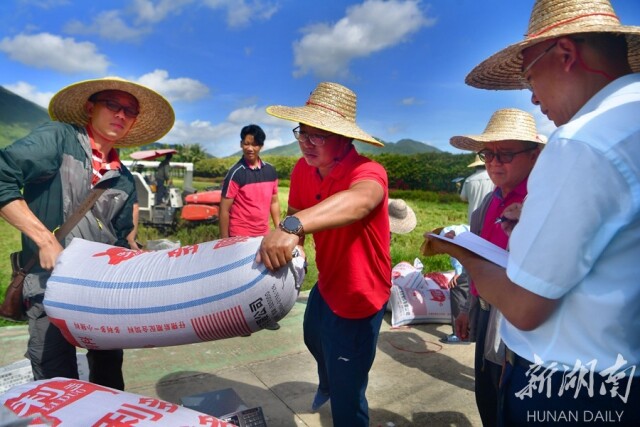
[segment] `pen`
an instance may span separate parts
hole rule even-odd
[[[495,220],[494,224],[499,224],[505,222],[512,222],[517,223],[518,221],[519,220],[510,219],[504,216],[501,216]]]

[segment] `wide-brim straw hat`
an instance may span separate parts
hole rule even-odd
[[[486,143],[490,142],[511,140],[535,142],[539,144],[544,144],[547,140],[538,134],[534,117],[530,113],[514,108],[497,110],[490,119],[483,133],[479,135],[475,135],[455,136],[450,139],[450,144],[455,147],[464,150],[478,152],[484,149]]]
[[[49,104],[49,114],[52,120],[84,126],[88,123],[89,119],[85,109],[85,105],[91,95],[106,90],[117,90],[129,93],[138,100],[140,112],[134,124],[125,137],[117,141],[114,147],[119,148],[140,146],[157,141],[167,134],[173,126],[175,119],[175,114],[169,102],[161,95],[151,89],[139,84],[116,77],[106,77],[104,78],[82,81],[68,86],[59,91],[51,100]]]
[[[415,213],[410,206],[409,207],[403,199],[392,199],[390,198],[388,202],[388,207],[390,226],[390,230],[392,233],[403,234],[409,233],[416,227],[417,221]]]
[[[476,155],[474,161],[467,166],[467,167],[471,168],[472,167],[485,166],[485,162],[482,161],[478,155]]]
[[[474,68],[467,76],[465,80],[467,84],[478,88],[489,89],[528,89],[528,84],[522,76],[523,50],[546,40],[582,33],[611,33],[624,35],[627,39],[629,64],[634,72],[640,72],[640,26],[622,26],[609,0],[537,0],[533,8],[525,40],[511,45],[488,58]]]
[[[384,146],[384,144],[360,128],[356,123],[356,115],[357,99],[355,93],[349,89],[339,84],[330,82],[322,82],[315,88],[304,106],[300,107],[290,107],[278,105],[266,107],[267,113],[279,118],[296,122],[378,146]]]

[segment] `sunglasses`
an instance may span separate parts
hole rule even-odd
[[[538,148],[536,147],[532,147],[520,151],[514,152],[494,152],[486,149],[481,151],[477,153],[479,157],[483,162],[488,163],[496,159],[497,159],[499,163],[506,164],[512,162],[514,157],[519,154],[535,150]]]
[[[117,113],[122,110],[127,118],[135,118],[139,115],[139,111],[133,108],[124,106],[117,102],[112,100],[106,99],[99,99],[92,101],[95,103],[104,103],[107,109],[112,112]]]

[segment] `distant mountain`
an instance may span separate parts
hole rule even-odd
[[[0,148],[9,145],[14,141],[28,134],[32,129],[49,120],[47,110],[39,106],[0,86]]]
[[[437,148],[421,142],[409,139],[402,139],[395,143],[383,141],[385,147],[379,147],[358,141],[355,142],[358,152],[364,154],[391,154],[408,155],[429,152],[438,152],[442,151]],[[262,151],[261,155],[290,156],[300,156],[300,151],[298,142],[293,142],[289,144]],[[232,156],[242,155],[240,151]]]

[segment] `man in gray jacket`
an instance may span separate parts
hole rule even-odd
[[[28,135],[0,151],[0,216],[22,233],[21,264],[37,255],[39,261],[25,278],[23,294],[30,335],[26,356],[30,359],[35,380],[57,377],[78,378],[75,347],[66,341],[58,328],[51,324],[42,303],[47,280],[59,254],[74,237],[128,248],[127,235],[133,230],[132,211],[136,199],[133,176],[120,161],[116,148],[138,146],[153,142],[165,135],[173,127],[174,115],[172,107],[161,95],[141,85],[118,78],[111,77],[80,82],[64,88],[53,97],[49,105],[49,113],[53,121],[43,124]],[[122,370],[123,350],[95,351],[90,349],[87,355],[91,382],[118,389],[124,389]],[[73,214],[95,186],[107,188],[94,205],[61,242],[52,233]]]

